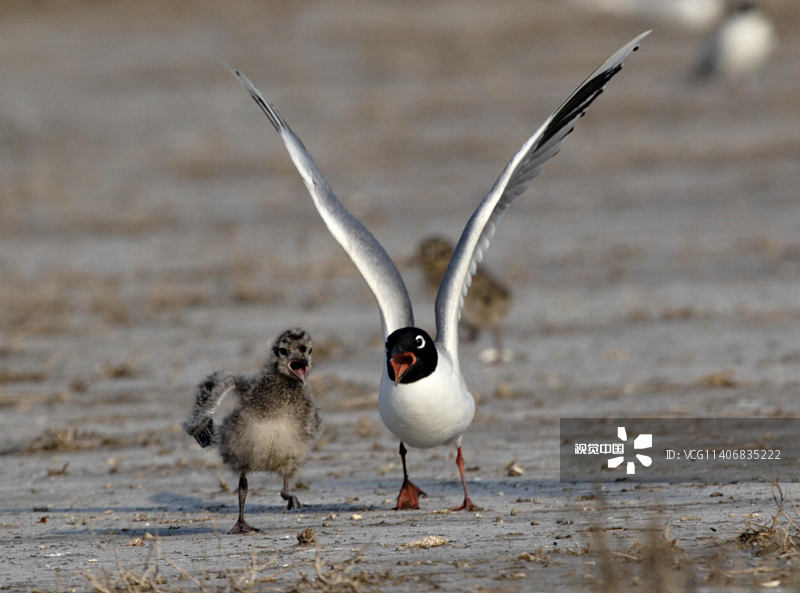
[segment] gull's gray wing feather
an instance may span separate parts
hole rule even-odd
[[[413,315],[409,295],[398,270],[384,249],[362,223],[340,203],[304,146],[271,104],[266,101],[256,87],[240,71],[231,69],[237,79],[264,113],[282,139],[291,158],[302,178],[323,220],[334,237],[349,255],[376,298],[380,313],[384,338],[397,329],[413,325]]]
[[[511,159],[489,192],[479,205],[469,220],[454,251],[438,292],[435,306],[437,333],[436,341],[457,361],[458,340],[457,327],[464,298],[468,290],[473,275],[494,233],[496,225],[501,215],[514,199],[524,192],[533,178],[539,173],[543,164],[558,153],[561,141],[573,130],[576,118],[582,115],[595,98],[602,92],[605,85],[622,67],[623,60],[638,47],[639,42],[651,32],[647,31],[638,36],[616,52],[575,90],[523,145]]]

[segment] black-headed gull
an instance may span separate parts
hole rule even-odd
[[[476,510],[468,494],[461,448],[462,436],[473,420],[475,404],[460,371],[458,352],[458,322],[462,304],[473,274],[494,233],[499,218],[513,200],[525,191],[544,163],[557,154],[562,140],[573,130],[575,122],[602,91],[604,86],[622,67],[623,60],[637,48],[647,31],[618,50],[584,81],[517,151],[469,220],[456,246],[435,301],[436,339],[414,325],[411,302],[399,272],[383,248],[369,231],[340,203],[300,140],[250,81],[236,69],[233,73],[262,110],[283,141],[320,214],[331,233],[349,255],[377,299],[385,343],[386,362],[383,366],[378,410],[384,423],[400,441],[399,451],[403,465],[404,481],[397,499],[396,509],[418,508],[418,497],[424,493],[409,480],[406,465],[406,445],[423,448],[453,443],[457,449],[456,461],[464,492],[464,502],[453,510]]]

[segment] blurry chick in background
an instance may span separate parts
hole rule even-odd
[[[469,342],[476,340],[481,330],[491,330],[494,344],[494,351],[487,353],[486,361],[496,364],[503,361],[505,354],[502,347],[502,336],[501,325],[511,307],[510,289],[479,265],[474,275],[462,309],[460,323],[468,332],[466,338]],[[448,239],[438,236],[432,236],[421,241],[412,261],[421,267],[428,290],[435,296],[449,263],[454,247]]]

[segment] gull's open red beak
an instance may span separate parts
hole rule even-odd
[[[391,356],[390,363],[394,372],[394,382],[397,386],[403,375],[416,363],[417,357],[411,352],[400,352]]]

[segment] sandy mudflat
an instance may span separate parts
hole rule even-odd
[[[791,505],[766,534],[777,507],[768,484],[569,485],[558,482],[558,419],[579,416],[795,416],[800,382],[800,10],[789,0],[768,3],[781,35],[780,52],[757,80],[742,86],[694,87],[685,82],[702,34],[640,19],[611,19],[554,2],[460,3],[234,3],[226,7],[144,8],[138,3],[5,3],[0,24],[0,552],[0,591],[88,591],[137,577],[161,591],[218,590],[381,591],[794,590],[800,581],[793,538],[767,548],[781,533],[797,537]],[[479,408],[463,448],[478,514],[438,512],[461,501],[453,452],[448,449],[410,450],[411,475],[429,494],[418,513],[390,511],[401,477],[396,442],[377,417],[377,375],[382,356],[376,307],[358,274],[327,232],[273,131],[221,62],[245,70],[299,133],[344,203],[366,223],[402,266],[421,326],[432,326],[432,296],[425,293],[420,272],[404,264],[420,238],[436,231],[454,237],[512,153],[562,99],[610,53],[643,29],[657,29],[583,119],[558,156],[504,218],[485,261],[513,287],[514,303],[504,336],[515,360],[494,368],[478,361],[490,337],[462,346],[462,366]],[[179,430],[197,382],[211,369],[257,369],[270,339],[289,325],[303,325],[317,341],[313,382],[327,430],[298,479],[305,510],[284,513],[276,476],[252,475],[248,520],[264,530],[251,538],[224,535],[235,519],[235,479],[212,452],[203,451]],[[396,549],[428,535],[446,539],[444,546]],[[317,545],[298,545],[297,534],[311,527]],[[799,499],[797,483],[782,491]],[[525,472],[509,476],[512,460]]]

